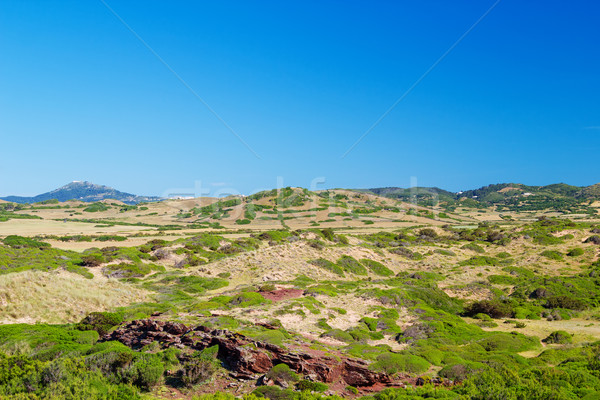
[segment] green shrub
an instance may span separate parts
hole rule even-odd
[[[97,237],[93,240],[102,242],[107,241],[123,241],[127,240],[127,237],[115,235],[102,235]]]
[[[123,322],[123,316],[121,313],[103,312],[92,312],[86,316],[83,320],[76,325],[77,329],[82,331],[93,330],[97,332],[101,336],[105,335],[111,328]]]
[[[564,259],[561,253],[553,250],[544,250],[540,255],[549,259],[561,261],[560,260]]]
[[[327,228],[320,230],[322,237],[329,241],[335,241],[335,235],[332,229],[330,228]]]
[[[126,382],[132,383],[144,389],[148,390],[157,385],[160,381],[164,372],[164,366],[161,361],[160,356],[156,354],[144,353],[140,353],[135,359],[132,364],[123,371],[123,377]]]
[[[106,262],[106,261],[102,254],[88,254],[90,255],[85,255],[81,257],[81,265],[87,267],[97,267]]]
[[[103,203],[97,202],[83,209],[84,212],[100,212],[105,211],[110,209],[110,207]]]
[[[330,261],[323,258],[312,260],[308,262],[311,264],[317,266],[329,271],[342,277],[345,276],[343,269],[338,265]]]
[[[583,242],[586,243],[590,243],[598,245],[600,245],[600,236],[596,235],[594,235],[589,237]]]
[[[459,265],[464,266],[495,266],[500,265],[499,261],[497,258],[488,256],[475,256],[463,261],[459,263]]]
[[[477,365],[479,365],[479,370],[485,366],[482,364],[469,362],[465,362],[456,364],[447,365],[442,368],[438,373],[440,377],[457,382],[461,382],[466,379],[470,376],[478,369]]]
[[[517,284],[519,280],[513,276],[507,275],[489,275],[487,278],[489,282],[493,284],[504,285],[513,285]]]
[[[343,255],[337,262],[338,265],[346,271],[358,275],[367,275],[367,269],[355,259],[351,256]]]
[[[368,259],[362,259],[361,258],[360,263],[367,267],[372,272],[377,275],[385,277],[391,276],[395,273],[391,270],[381,263],[374,260]]]
[[[446,256],[457,256],[455,255],[457,254],[452,251],[445,249],[436,249],[435,248],[434,253],[440,254]]]
[[[485,253],[485,252],[484,248],[474,243],[468,243],[462,247],[462,249],[466,249],[474,251],[478,253]]]
[[[198,352],[196,352],[183,363],[181,371],[182,375],[182,381],[185,386],[189,387],[206,382],[214,375],[218,367],[218,363],[216,359],[218,351],[218,346],[216,345]]]
[[[266,375],[266,377],[281,386],[291,383],[299,381],[299,376],[294,372],[290,369],[288,365],[282,363],[274,366],[272,368]]]
[[[270,300],[265,299],[260,293],[254,292],[243,292],[237,294],[233,296],[218,296],[211,299],[212,302],[216,302],[230,307],[250,307],[265,304],[269,304]]]
[[[370,366],[370,368],[376,371],[382,371],[388,374],[394,374],[399,372],[403,372],[415,374],[421,374],[429,369],[430,365],[426,360],[421,357],[409,354],[399,353],[400,354],[390,353],[385,353],[377,357],[377,361]]]
[[[572,257],[576,257],[580,256],[584,254],[584,250],[580,248],[574,248],[567,252],[567,256]]]
[[[252,392],[252,395],[260,398],[264,398],[272,400],[300,400],[300,397],[297,392],[296,392],[291,389],[283,389],[278,386],[260,386]],[[204,400],[234,400],[237,398],[225,399],[218,397],[214,399],[201,399]],[[306,396],[302,396],[302,400],[313,400]],[[249,400],[254,399],[251,397],[249,397]]]
[[[296,385],[296,389],[299,390],[304,391],[319,392],[323,392],[327,390],[328,389],[328,385],[324,383],[320,382],[316,382],[303,379],[299,381]]]
[[[500,333],[495,333],[477,342],[483,349],[489,352],[492,351],[520,352],[532,349],[539,346],[539,339],[533,337],[529,337],[515,332],[511,333],[507,333],[499,332]]]
[[[354,342],[355,340],[353,336],[348,332],[344,331],[340,329],[333,329],[331,330],[326,332],[322,334],[321,333],[321,337],[329,337],[343,342],[350,343]]]
[[[555,331],[553,332],[548,336],[544,339],[542,341],[549,344],[565,344],[572,343],[572,335],[565,331],[559,330],[560,331]]]
[[[29,238],[16,235],[10,235],[3,239],[4,244],[13,248],[37,248],[41,249],[43,248],[50,247],[50,244]]]
[[[585,302],[579,299],[575,298],[565,295],[561,295],[559,296],[552,296],[548,298],[546,302],[545,307],[550,308],[561,308],[573,310],[582,310],[588,308]]]
[[[112,264],[105,266],[102,270],[104,275],[110,278],[127,278],[142,277],[146,275],[152,271],[151,267],[145,264],[138,263],[140,264],[118,263],[120,264]]]
[[[352,386],[346,386],[345,390],[352,394],[356,395],[360,392],[359,391],[356,387]]]
[[[465,311],[465,315],[469,316],[473,316],[479,314],[485,314],[493,318],[499,318],[512,317],[514,314],[514,310],[510,304],[494,300],[495,301],[485,300],[477,301],[472,303],[467,307]]]

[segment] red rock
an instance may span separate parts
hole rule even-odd
[[[137,320],[124,325],[103,337],[101,341],[116,340],[135,349],[157,341],[164,347],[174,346],[179,348],[188,347],[196,350],[200,350],[217,345],[219,350],[217,356],[235,377],[245,379],[256,379],[256,375],[268,372],[274,364],[285,363],[293,370],[313,380],[330,383],[342,380],[345,384],[357,387],[367,387],[377,385],[392,385],[392,380],[388,375],[371,371],[363,360],[341,357],[341,360],[327,356],[318,356],[300,352],[294,352],[273,344],[254,340],[234,332],[201,326],[190,329],[185,324],[153,320]]]

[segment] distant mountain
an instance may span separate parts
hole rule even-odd
[[[55,199],[62,202],[70,200],[77,200],[87,202],[93,202],[109,199],[121,201],[127,204],[136,204],[142,202],[158,201],[162,198],[149,196],[138,196],[133,194],[122,192],[110,187],[102,185],[98,185],[85,181],[74,181],[55,190],[32,197],[11,196],[0,198],[2,200],[18,203],[33,203]]]

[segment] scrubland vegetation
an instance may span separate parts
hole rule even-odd
[[[0,398],[23,399],[235,398],[306,399],[331,398],[416,399],[433,398],[472,399],[600,399],[600,246],[598,221],[557,215],[528,215],[529,221],[501,218],[488,222],[422,208],[409,208],[392,201],[349,192],[313,192],[288,188],[173,211],[166,219],[197,228],[169,237],[153,237],[154,231],[140,233],[9,235],[1,237],[0,259]],[[293,229],[289,227],[300,213],[316,213],[335,220],[373,218],[367,230],[315,226]],[[297,358],[326,366],[357,362],[366,380],[354,379],[332,369],[329,379],[297,367]],[[147,210],[103,202],[80,207],[85,213],[125,215]],[[381,215],[405,217],[412,212],[417,223],[382,227]],[[236,362],[228,355],[225,339],[242,341]],[[159,323],[175,324],[153,336],[139,327]],[[39,210],[11,208],[2,203],[4,213],[21,215]],[[206,346],[197,347],[198,332],[213,335]],[[100,218],[92,223],[106,225],[131,222]],[[230,221],[230,229],[209,227],[216,221]],[[57,249],[62,244],[83,245],[78,251]],[[260,223],[270,223],[265,229],[244,230]],[[34,207],[62,207],[52,202]],[[249,366],[269,365],[258,372]]]

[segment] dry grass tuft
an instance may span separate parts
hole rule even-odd
[[[43,272],[37,271],[25,271],[25,272],[0,275],[0,324],[17,323],[65,323],[78,321],[88,313],[94,311],[102,311],[149,299],[147,292],[125,283],[100,277],[89,279],[64,271]]]

